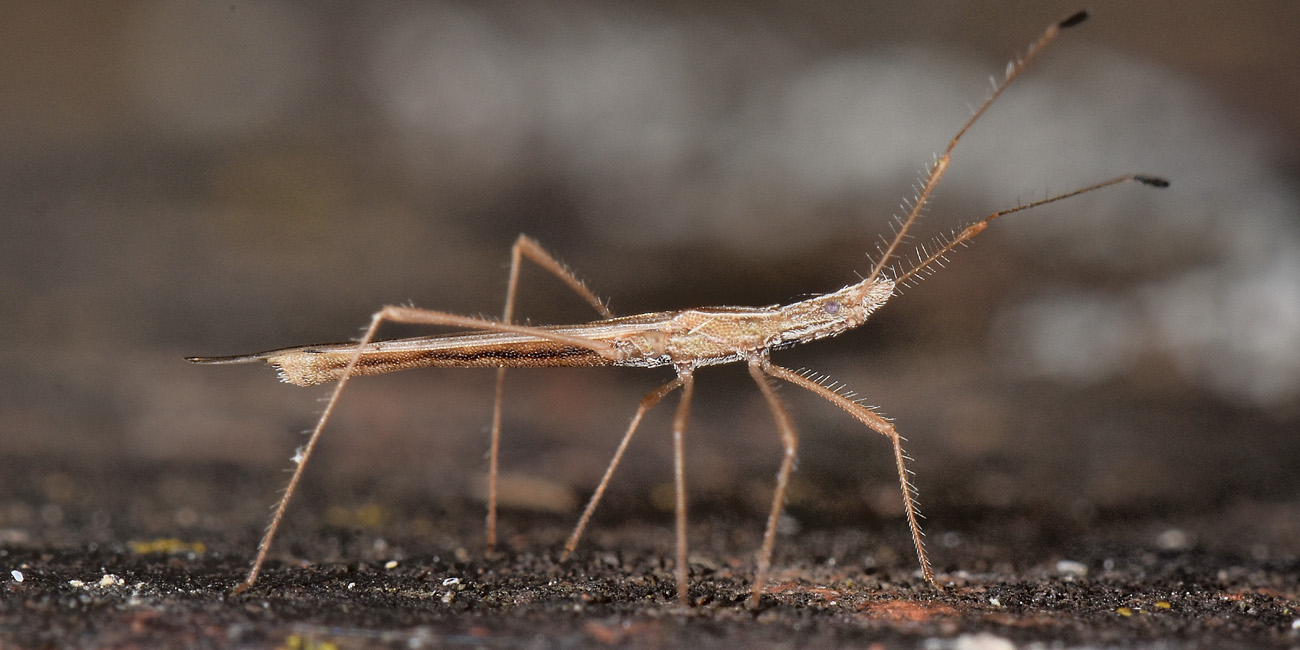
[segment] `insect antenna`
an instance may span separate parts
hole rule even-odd
[[[908,207],[905,217],[895,222],[893,239],[882,249],[877,249],[880,255],[868,277],[868,281],[875,281],[892,265],[899,247],[907,238],[908,233],[918,219],[944,174],[951,160],[951,153],[962,138],[996,100],[1048,43],[1055,39],[1061,29],[1072,27],[1087,19],[1088,11],[1080,11],[1049,27],[1040,38],[1031,45],[1025,53],[1009,62],[1004,77],[951,140],[944,151],[930,167],[922,185],[916,193],[913,200],[904,202]],[[909,277],[934,260],[927,258],[925,263],[905,273]]]
[[[940,238],[936,240],[929,251],[924,247],[918,247],[918,261],[907,270],[892,277],[896,285],[905,286],[909,283],[929,275],[943,265],[946,255],[956,248],[965,244],[985,229],[993,220],[1005,215],[1028,210],[1111,186],[1129,182],[1137,182],[1151,187],[1164,188],[1169,186],[1169,180],[1154,176],[1139,174],[1127,174],[1026,204],[994,212],[972,223],[949,238]]]

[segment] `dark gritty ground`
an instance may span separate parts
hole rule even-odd
[[[143,464],[95,468],[25,459],[4,476],[6,522],[0,562],[6,573],[0,604],[0,647],[221,647],[338,648],[365,647],[679,647],[712,648],[856,647],[997,648],[1043,640],[1083,647],[1300,647],[1300,561],[1287,543],[1245,545],[1238,540],[1293,540],[1299,523],[1293,506],[1235,501],[1218,512],[1170,519],[1140,509],[1101,511],[1071,518],[1010,508],[973,513],[932,507],[946,525],[930,544],[945,589],[921,582],[902,521],[868,515],[857,523],[815,508],[791,511],[803,527],[781,538],[769,590],[758,610],[745,608],[761,519],[737,517],[734,504],[698,502],[693,510],[691,608],[678,607],[672,577],[670,516],[639,502],[611,503],[574,560],[559,563],[557,553],[572,517],[505,511],[504,551],[492,560],[481,556],[481,506],[435,494],[397,478],[307,486],[257,587],[239,596],[228,594],[247,568],[278,474],[216,464]],[[91,496],[68,499],[89,485]]]

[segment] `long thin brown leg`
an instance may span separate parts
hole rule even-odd
[[[682,386],[682,379],[677,378],[657,388],[644,396],[639,405],[626,432],[618,446],[601,480],[589,500],[583,513],[565,544],[560,561],[566,561],[574,551],[587,524],[602,497],[613,474],[620,462],[632,437],[645,414],[671,392]]]
[[[240,593],[252,586],[259,574],[290,500],[300,481],[306,464],[315,448],[320,436],[357,364],[364,347],[373,341],[380,326],[388,321],[412,324],[438,325],[520,333],[544,337],[564,343],[588,348],[605,355],[615,355],[613,348],[605,342],[558,334],[543,329],[509,324],[437,311],[400,306],[386,306],[375,314],[338,380],[322,413],[311,433],[307,442],[295,455],[295,468],[260,543],[254,562],[244,581],[236,586],[233,593]]]
[[[257,578],[270,548],[273,539],[286,511],[288,503],[302,476],[305,467],[319,439],[325,425],[333,411],[346,384],[360,356],[360,349],[373,339],[383,319],[382,311],[373,316],[370,324],[358,345],[357,351],[353,355],[334,388],[324,409],[305,446],[299,449],[294,456],[295,466],[293,474],[275,510],[271,521],[260,542],[254,562],[244,581],[235,587],[233,593],[238,594],[251,587]]]
[[[798,435],[788,412],[770,384],[765,373],[769,364],[766,356],[754,356],[749,361],[749,371],[767,402],[777,426],[783,445],[783,458],[779,471],[762,544],[757,559],[757,566],[750,603],[750,607],[757,607],[766,583],[780,515],[784,505],[790,479],[797,453]]]
[[[570,335],[543,328],[509,323],[483,318],[465,316],[448,312],[405,306],[384,306],[377,315],[382,315],[385,322],[394,322],[408,324],[455,327],[473,330],[495,331],[522,334],[592,350],[604,357],[613,361],[621,360],[619,353],[611,343],[578,335]]]
[[[512,247],[511,262],[506,299],[502,322],[512,323],[518,290],[519,278],[522,261],[526,258],[557,277],[592,306],[605,318],[614,318],[612,314],[603,302],[592,292],[566,267],[552,256],[538,243],[525,235],[520,235]],[[490,555],[495,550],[496,538],[500,437],[505,374],[506,368],[501,366],[496,375],[491,425],[488,468],[488,510],[486,516],[486,552]]]
[[[694,387],[692,368],[678,368],[679,378],[682,384],[682,395],[672,423],[672,432],[674,459],[675,505],[676,521],[676,561],[675,572],[679,603],[684,606],[689,604],[688,591],[689,583],[687,524],[687,503],[685,479],[685,460],[684,433],[689,417],[690,404]]]
[[[928,582],[937,584],[923,544],[923,534],[919,526],[914,489],[908,478],[909,471],[905,467],[906,456],[902,448],[902,438],[889,421],[869,408],[805,376],[780,366],[768,364],[762,368],[767,374],[800,386],[815,393],[844,410],[867,426],[890,439],[893,445],[900,486],[911,532],[923,575]]]

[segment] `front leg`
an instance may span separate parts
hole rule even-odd
[[[923,533],[920,529],[914,487],[909,480],[905,462],[907,458],[901,446],[903,439],[889,421],[871,409],[799,373],[769,363],[762,368],[767,374],[800,386],[820,396],[841,408],[870,428],[890,439],[892,443],[899,482],[907,517],[918,558],[925,579],[932,584],[937,584],[924,547]]]

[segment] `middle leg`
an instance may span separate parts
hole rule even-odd
[[[685,464],[684,433],[689,417],[690,402],[693,394],[693,369],[679,367],[678,372],[682,387],[682,395],[672,423],[672,432],[674,459],[676,552],[675,574],[679,604],[685,606],[689,604],[688,587],[689,569],[688,565],[687,514],[687,501],[685,479]]]
[[[761,548],[757,557],[757,565],[750,603],[750,607],[757,607],[764,589],[770,565],[779,518],[785,502],[789,481],[795,462],[798,444],[798,435],[787,410],[773,389],[765,373],[769,362],[764,355],[752,357],[749,361],[749,372],[761,391],[771,411],[779,432],[783,447],[783,458],[779,471]]]
[[[566,543],[560,561],[566,561],[574,551],[587,524],[602,497],[615,470],[619,464],[633,435],[645,414],[672,391],[682,386],[683,380],[678,378],[663,385],[644,396],[597,487],[590,498],[579,520]]]

